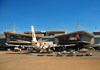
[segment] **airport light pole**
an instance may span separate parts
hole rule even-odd
[[[48,28],[48,36],[49,34],[49,26]]]

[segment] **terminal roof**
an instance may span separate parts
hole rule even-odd
[[[26,36],[31,37],[33,36],[29,34],[25,34],[13,32],[4,32],[4,34],[16,35]],[[41,36],[35,36],[38,37],[43,37]]]
[[[70,35],[77,34],[85,34],[91,37],[93,37],[95,36],[87,31],[76,31],[74,32],[73,32],[61,35],[57,36],[55,36],[56,38],[59,37]]]

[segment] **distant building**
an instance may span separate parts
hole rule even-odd
[[[94,35],[94,39],[93,37],[91,41],[92,43],[92,47],[95,47],[93,48],[98,49],[100,46],[100,31],[94,31],[92,34]]]
[[[94,44],[100,44],[100,31],[96,31],[94,32],[93,33],[94,37],[92,41]]]
[[[4,34],[0,34],[0,47],[7,46],[5,45],[6,41],[6,38]]]

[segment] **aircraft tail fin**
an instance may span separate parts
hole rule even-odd
[[[35,27],[31,26],[32,34],[32,43],[38,42],[37,41],[35,33],[34,28]]]

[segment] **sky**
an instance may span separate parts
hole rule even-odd
[[[33,25],[35,30],[36,31],[40,31],[57,30],[62,30],[66,29],[66,33],[68,33],[73,32],[78,30],[78,22],[79,24],[79,30],[85,30],[91,33],[94,31],[100,31],[100,0],[0,0],[0,34],[3,34],[3,32],[8,31],[10,31],[13,27],[15,22],[16,27],[21,31],[19,31],[16,29],[17,32],[19,32],[23,33],[23,31],[30,31],[31,29],[31,25]]]

